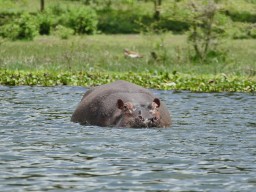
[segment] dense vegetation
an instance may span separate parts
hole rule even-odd
[[[63,84],[74,85],[91,85],[107,82],[107,77],[111,80],[119,78],[126,79],[148,87],[167,89],[177,89],[199,91],[255,91],[256,65],[255,61],[256,39],[256,0],[211,0],[207,1],[199,0],[106,0],[58,0],[44,1],[44,7],[39,1],[19,0],[0,0],[0,71],[1,75],[0,84],[13,85],[59,85]],[[144,56],[140,59],[130,59],[123,56],[123,48],[138,51]],[[85,80],[91,76],[95,78],[89,78],[91,82]],[[147,77],[152,77],[149,81]]]
[[[204,64],[191,62],[189,49],[186,44],[186,36],[181,36],[166,34],[164,36],[154,35],[96,35],[84,37],[73,37],[68,40],[62,40],[55,37],[38,37],[33,41],[25,42],[21,41],[9,42],[5,42],[1,45],[0,56],[0,84],[9,85],[40,85],[44,86],[63,85],[77,85],[90,86],[104,83],[118,79],[124,79],[148,87],[162,89],[189,90],[194,91],[235,91],[252,92],[256,90],[255,52],[256,48],[255,40],[233,40],[226,43],[223,49],[230,48],[228,55],[225,62],[216,58],[211,60],[209,64]],[[144,57],[139,59],[126,58],[123,54],[123,48],[128,48],[138,50]],[[158,55],[157,59],[153,58],[151,54],[154,50]]]
[[[108,83],[120,79],[126,80],[137,84],[145,87],[158,89],[169,90],[171,89],[176,90],[187,90],[197,92],[220,92],[224,91],[229,92],[256,92],[256,81],[251,81],[245,78],[238,77],[234,76],[227,76],[223,74],[215,76],[211,75],[202,75],[196,76],[182,74],[158,73],[134,73],[130,72],[124,73],[116,73],[94,72],[61,72],[57,73],[49,72],[33,72],[35,73],[20,71],[10,71],[6,70],[4,71],[0,71],[0,84],[9,85],[31,85],[29,86],[38,85],[45,86],[68,85],[84,86],[88,87]]]
[[[36,33],[49,35],[54,33],[60,26],[70,29],[70,33],[81,34],[89,34],[98,32],[103,33],[138,33],[142,31],[157,30],[165,31],[168,30],[177,33],[182,33],[189,30],[192,24],[196,20],[191,20],[195,14],[195,5],[196,7],[196,12],[201,14],[205,6],[209,12],[213,6],[217,6],[215,17],[219,32],[225,31],[226,34],[234,38],[256,38],[256,29],[255,25],[256,19],[256,4],[255,0],[214,0],[206,1],[200,0],[196,1],[190,0],[162,0],[160,5],[155,8],[154,3],[160,0],[120,0],[116,1],[112,0],[57,0],[45,1],[44,10],[40,12],[40,1],[18,0],[0,0],[0,16],[1,36],[13,39],[19,39],[26,38],[30,39],[34,37]],[[159,11],[159,15],[156,19],[155,11]],[[206,2],[212,2],[209,7]],[[18,31],[21,34],[13,34]]]

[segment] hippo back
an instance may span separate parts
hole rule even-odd
[[[143,87],[121,80],[116,81],[116,82],[95,87],[87,91],[84,95],[77,108],[73,114],[71,119],[73,122],[77,122],[81,124],[86,124],[102,126],[115,126],[117,123],[117,119],[121,112],[117,107],[117,100],[120,99],[126,102],[130,102],[138,104],[149,104],[154,100],[155,96],[148,90]],[[160,106],[159,111],[161,115],[161,127],[165,127],[170,125],[171,123],[170,115],[167,108],[162,101]]]

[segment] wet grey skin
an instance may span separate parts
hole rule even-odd
[[[71,120],[73,122],[79,123],[83,125],[95,125],[105,127],[129,127],[133,128],[162,127],[162,128],[171,126],[171,117],[169,112],[164,102],[152,94],[149,90],[135,84],[127,82],[128,81],[119,80],[112,83],[99,86],[89,89],[85,94],[72,115]]]

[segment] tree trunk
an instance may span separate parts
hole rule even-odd
[[[159,19],[160,21],[160,9],[162,2],[162,0],[154,0],[155,9],[154,18],[154,19],[158,21]]]
[[[40,11],[43,12],[45,7],[45,1],[44,0],[40,0]]]

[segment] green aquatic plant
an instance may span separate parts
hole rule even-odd
[[[135,73],[131,72],[119,73],[109,73],[96,71],[92,72],[80,71],[82,72],[46,72],[42,71],[34,72],[20,71],[6,70],[2,69],[0,72],[0,84],[10,86],[28,85],[31,86],[60,86],[64,85],[75,86],[82,86],[89,87],[108,83],[118,79],[126,80],[142,86],[148,88],[167,90],[186,90],[196,92],[256,92],[256,81],[252,79],[236,76],[232,76],[224,74],[212,75],[192,75],[179,73],[175,72],[171,73],[164,72],[154,73]]]

